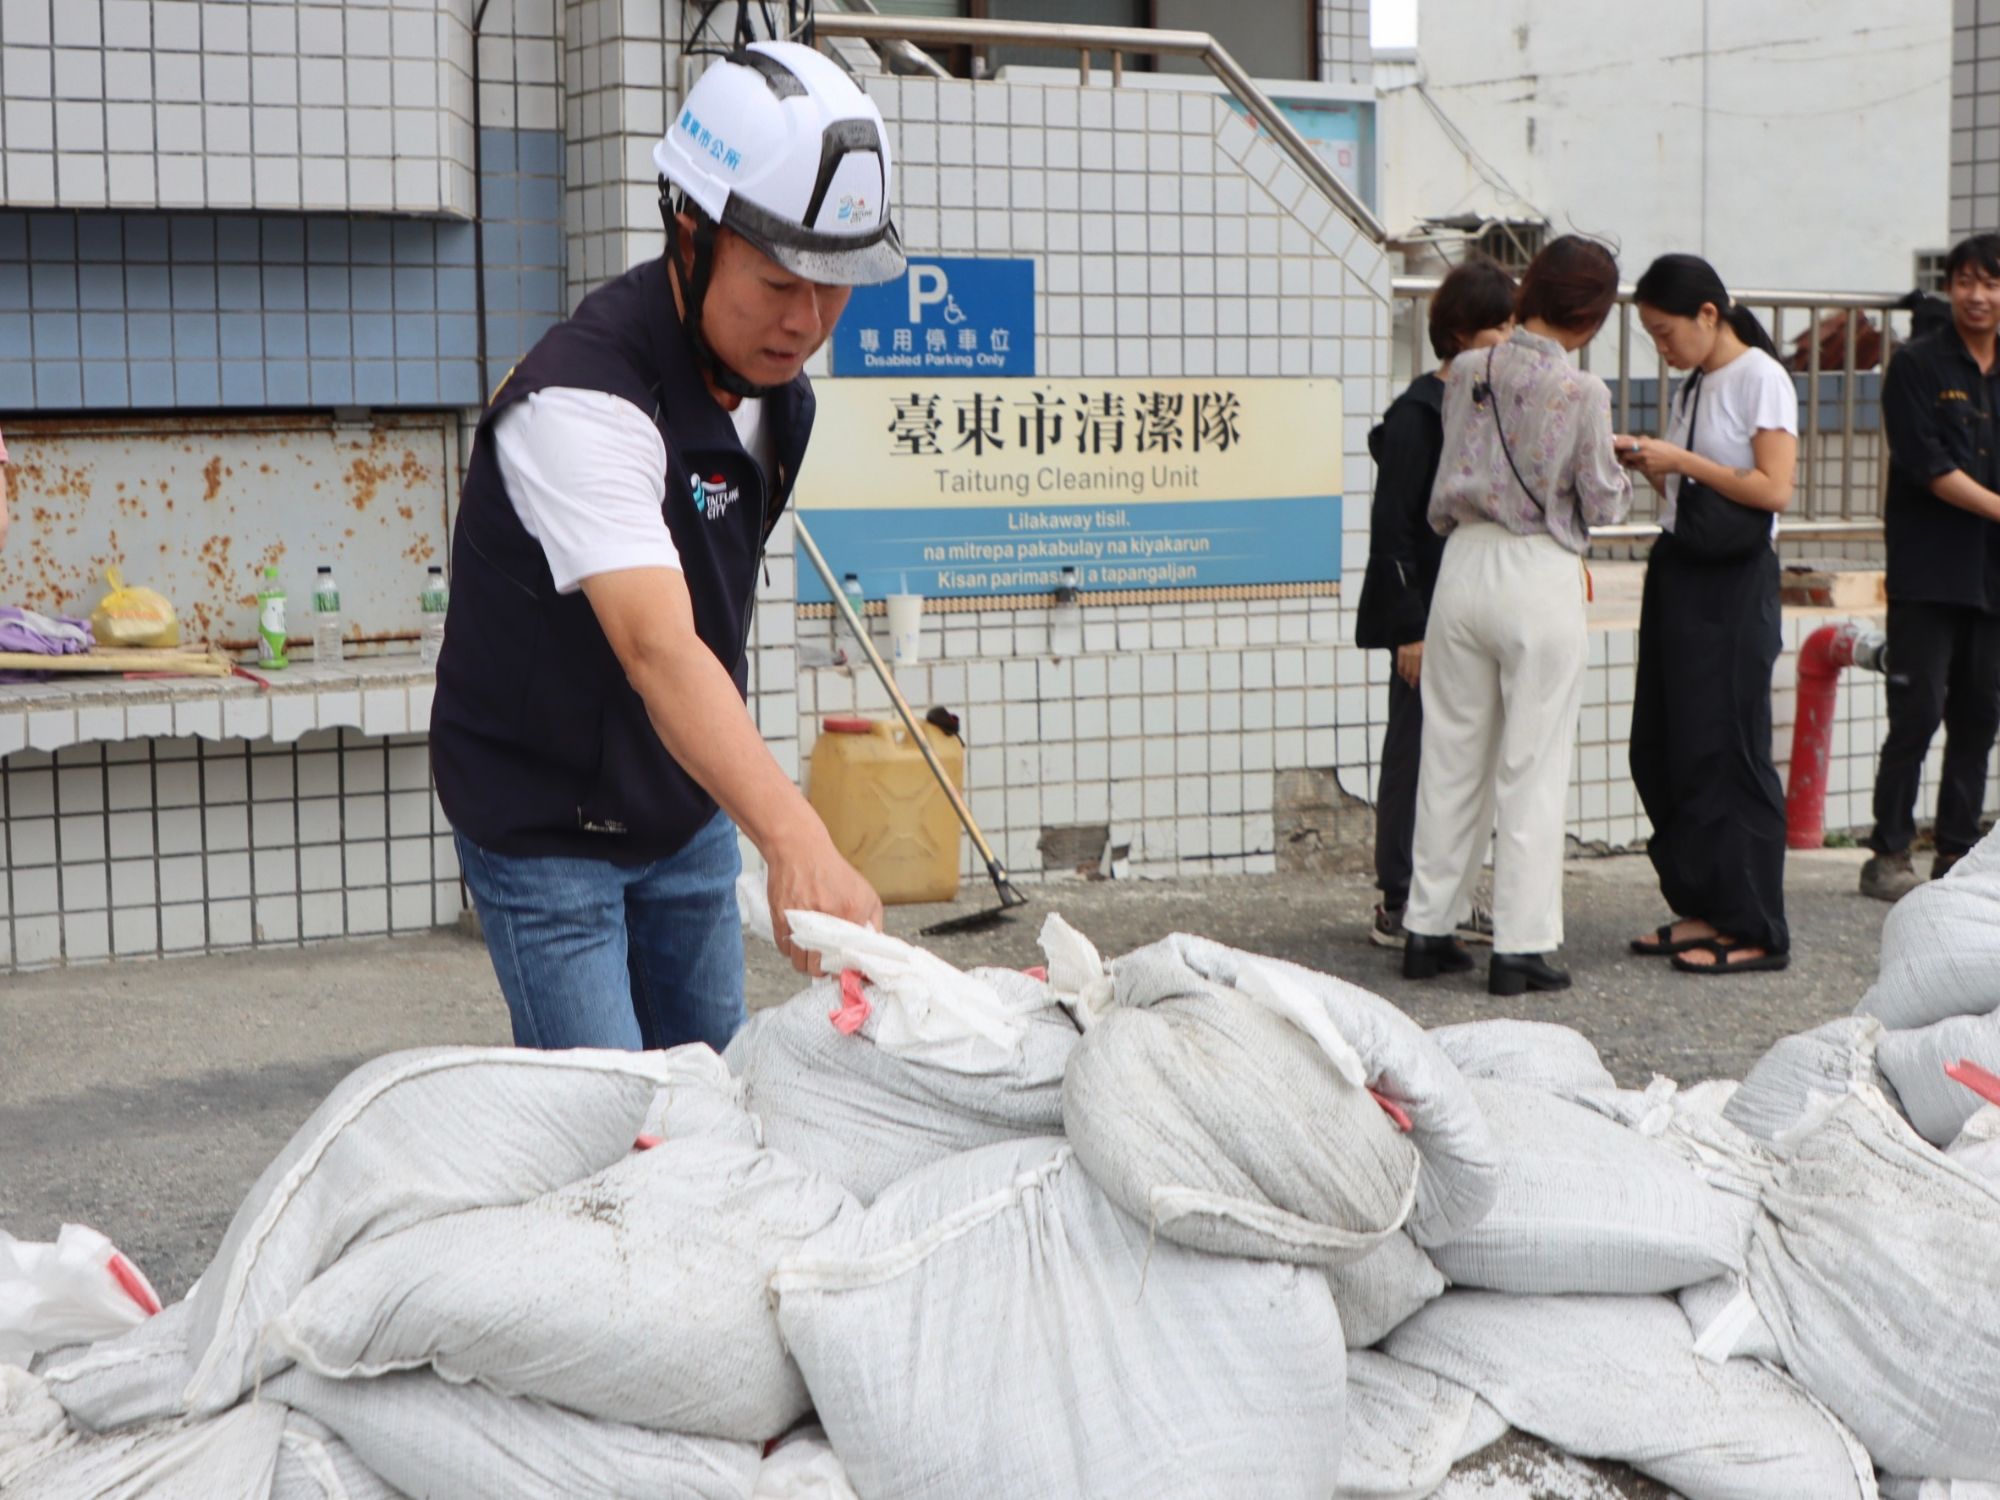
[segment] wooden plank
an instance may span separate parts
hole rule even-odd
[[[227,677],[232,672],[228,660],[216,653],[167,648],[154,650],[132,649],[111,649],[61,656],[51,656],[20,652],[0,652],[0,670],[79,674],[168,673],[193,676]]]

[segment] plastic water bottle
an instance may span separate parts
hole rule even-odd
[[[850,572],[844,575],[843,584],[843,592],[850,607],[858,618],[865,614],[866,596],[862,585],[856,573]]]
[[[263,570],[264,584],[257,596],[260,647],[258,665],[266,669],[281,669],[290,665],[287,653],[286,593],[279,581],[278,568],[268,564]]]
[[[344,647],[339,588],[330,566],[320,565],[317,570],[312,599],[314,615],[314,661],[320,665],[339,664],[343,659]]]
[[[421,663],[427,667],[436,667],[445,639],[445,628],[449,597],[447,585],[441,565],[433,565],[429,567],[420,600],[423,622],[420,643]]]

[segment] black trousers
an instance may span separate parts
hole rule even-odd
[[[1411,883],[1423,716],[1421,693],[1393,671],[1393,651],[1388,716],[1377,788],[1375,852],[1376,883],[1383,894],[1383,905],[1393,910],[1406,905]]]
[[[1897,854],[1908,850],[1915,833],[1914,819],[1924,759],[1941,722],[1946,738],[1935,823],[1936,848],[1943,854],[1963,854],[1978,842],[1989,758],[2000,723],[2000,617],[1970,606],[1891,601],[1888,612],[1888,732],[1882,747],[1874,793],[1875,828],[1868,843],[1878,853]]]
[[[1772,759],[1772,672],[1781,643],[1778,560],[1769,548],[1743,560],[1712,562],[1690,555],[1671,534],[1664,534],[1650,555],[1642,603],[1629,759],[1633,781],[1654,829],[1647,848],[1668,905],[1677,916],[1702,919],[1741,943],[1781,954],[1790,948],[1783,887],[1787,824],[1783,790]]]

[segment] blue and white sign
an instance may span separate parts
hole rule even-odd
[[[911,257],[903,277],[884,284],[856,288],[835,332],[832,355],[833,373],[839,376],[1032,376],[1035,372],[1035,297],[1033,260]]]

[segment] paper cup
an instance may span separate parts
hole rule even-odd
[[[916,664],[921,658],[921,624],[923,596],[911,594],[891,594],[886,597],[887,622],[891,641],[893,665],[900,666]]]

